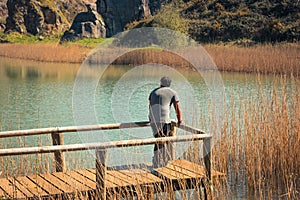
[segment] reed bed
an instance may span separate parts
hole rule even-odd
[[[204,47],[212,57],[217,66],[219,70],[224,71],[242,72],[253,73],[275,74],[288,75],[292,75],[299,78],[300,72],[300,66],[299,68],[300,56],[299,58],[300,47],[298,43],[283,43],[281,44],[264,44],[252,46],[245,47],[233,45],[204,45]]]
[[[299,61],[300,43],[280,43],[278,44],[262,44],[248,47],[233,45],[208,44],[202,45],[210,55],[216,64],[219,70],[224,71],[255,73],[292,75],[295,77],[299,77],[300,73]],[[56,44],[0,44],[0,56],[50,62],[58,62],[81,63],[92,50],[91,48],[83,47],[79,45],[73,45],[67,46]],[[191,66],[187,61],[172,53],[158,49],[150,48],[147,49],[135,50],[115,60],[114,64],[135,65],[149,63],[158,63],[170,66],[182,67],[186,68]],[[102,62],[106,59],[111,61],[111,58],[99,58]],[[112,57],[115,52],[110,52]],[[106,52],[106,56],[110,54]]]
[[[39,61],[50,62],[54,62],[77,63],[81,63],[85,58],[88,53],[89,53],[90,49],[85,48],[77,46],[67,47],[69,46],[64,46],[56,44],[1,44],[0,52],[0,56],[8,57],[13,58],[23,59]]]
[[[228,181],[240,191],[242,182],[247,186],[244,192],[256,199],[299,199],[300,195],[300,156],[299,152],[300,136],[300,95],[299,81],[293,79],[279,78],[275,78],[271,92],[267,93],[263,91],[263,87],[260,82],[260,90],[254,92],[250,102],[244,102],[239,99],[232,97],[230,103],[226,109],[226,118],[220,138],[214,149],[214,158],[215,168],[228,173]],[[234,114],[230,111],[237,109],[239,112]],[[283,85],[282,89],[278,90],[278,85]]]

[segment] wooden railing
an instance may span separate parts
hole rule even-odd
[[[128,128],[145,127],[150,125],[149,122],[132,122],[130,123],[126,123],[108,124],[98,125],[76,126],[49,128],[34,129],[28,130],[10,131],[0,132],[0,138],[48,134],[52,135],[53,146],[29,147],[16,148],[4,149],[0,149],[0,156],[6,156],[30,154],[54,153],[54,155],[56,166],[56,171],[60,172],[65,171],[65,166],[64,152],[69,151],[95,150],[96,156],[96,188],[97,196],[101,199],[105,199],[106,193],[105,177],[106,171],[106,155],[107,149],[124,147],[150,145],[158,143],[175,142],[181,142],[203,140],[203,158],[208,180],[211,180],[211,140],[212,136],[199,129],[191,127],[187,125],[180,125],[179,128],[193,134],[189,135],[156,138],[142,139],[126,140],[109,142],[95,143],[73,144],[64,145],[63,133],[70,132],[79,132],[101,130],[119,129]]]

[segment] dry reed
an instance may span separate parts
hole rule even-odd
[[[257,73],[274,74],[279,74],[292,75],[299,78],[300,73],[299,62],[300,56],[299,58],[300,47],[298,43],[286,44],[276,44],[274,45],[268,44],[246,47],[233,46],[209,45],[204,45],[204,47],[212,57],[217,66],[219,70],[223,71],[244,72],[250,73],[253,72]]]
[[[251,73],[249,72],[272,74],[281,74],[292,75],[295,77],[299,77],[300,73],[299,62],[299,55],[300,47],[299,43],[283,43],[279,44],[264,44],[253,46],[245,47],[225,45],[209,45],[207,44],[203,46],[211,56],[220,71],[225,71],[244,72]],[[0,56],[50,62],[60,62],[81,63],[91,51],[91,49],[77,46],[75,45],[69,47],[61,45],[49,44],[35,44],[31,45],[25,44],[0,44]],[[148,48],[150,49],[135,50],[115,60],[115,64],[129,64],[133,65],[149,63],[158,63],[173,66],[187,67],[190,64],[185,60],[169,52]],[[102,61],[107,58],[101,58]],[[111,58],[106,59],[111,60]]]
[[[89,52],[89,49],[76,46],[69,47],[60,45],[52,44],[31,44],[33,45],[25,44],[1,44],[0,52],[0,56],[8,57],[13,58],[25,59],[38,61],[53,62],[58,62],[77,63],[81,63]]]
[[[279,80],[274,77],[273,89],[268,93],[264,92],[260,82],[260,90],[255,92],[251,98],[251,101],[247,103],[231,97],[231,102],[227,109],[226,121],[223,128],[220,139],[217,143],[214,150],[214,159],[215,167],[221,171],[227,172],[230,180],[233,185],[238,185],[243,182],[247,184],[247,192],[252,195],[252,198],[267,199],[281,198],[288,199],[296,199],[300,197],[300,156],[299,152],[300,132],[300,98],[299,80],[283,78]],[[235,110],[238,106],[239,114],[229,114],[231,110]],[[278,84],[283,85],[282,89],[278,89]]]

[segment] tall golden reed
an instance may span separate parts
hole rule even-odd
[[[254,92],[250,102],[244,102],[231,96],[231,104],[227,107],[226,116],[227,118],[222,131],[221,136],[214,150],[214,158],[215,168],[228,173],[229,178],[233,184],[237,185],[246,182],[249,195],[253,195],[255,199],[276,199],[280,198],[289,199],[296,199],[300,197],[299,191],[300,187],[300,152],[299,148],[300,140],[300,95],[299,80],[293,78],[289,79],[285,77],[278,78],[274,76],[272,88],[270,92],[263,91],[263,87],[261,81],[259,91]],[[240,112],[237,114],[228,114],[237,107]],[[262,79],[258,78],[259,82]],[[280,85],[284,87],[278,87]]]

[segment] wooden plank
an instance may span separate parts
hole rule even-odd
[[[117,187],[126,187],[130,185],[130,183],[128,183],[128,182],[121,179],[120,178],[120,177],[115,176],[112,174],[112,170],[108,170],[110,171],[107,171],[107,180],[108,180],[113,183],[117,185],[119,186]]]
[[[175,160],[170,163],[170,164],[191,172],[197,174],[197,176],[205,177],[205,169],[204,167],[188,161],[184,160]]]
[[[168,168],[169,163],[166,167],[158,168],[154,169],[154,171],[156,171],[159,175],[164,177],[168,179],[174,180],[183,179],[189,179],[193,178],[193,177],[188,176],[180,172],[172,170],[173,169]]]
[[[6,198],[7,196],[7,195],[1,188],[0,186],[0,200],[2,198]],[[1,181],[1,180],[0,179],[0,181]]]
[[[35,195],[33,194],[24,186],[18,182],[15,178],[11,177],[7,177],[7,179],[17,187],[27,198],[33,197]]]
[[[91,180],[84,176],[74,171],[68,171],[70,172],[66,173],[68,175],[74,179],[75,179],[79,182],[87,186],[93,190],[97,189],[96,188],[96,182],[91,181]]]
[[[204,167],[194,163],[190,162],[186,160],[174,160],[173,162],[172,160],[172,165],[180,166],[181,167],[188,170],[201,175],[205,176],[205,169]],[[220,178],[226,176],[226,174],[215,170],[212,170],[212,177],[215,178]]]
[[[118,171],[134,179],[136,179],[140,181],[142,185],[143,184],[160,183],[164,182],[163,181],[163,180],[147,171],[140,169],[133,169],[131,170],[122,170]]]
[[[5,191],[4,195],[5,197],[14,198],[25,198],[25,195],[20,192],[16,187],[15,185],[11,183],[8,179],[4,178],[0,179],[0,188],[4,191]]]
[[[192,178],[202,178],[205,176],[200,174],[199,174],[181,167],[182,166],[173,165],[171,162],[167,167],[175,171],[179,172],[188,176]]]
[[[39,197],[44,197],[49,195],[43,190],[43,189],[38,186],[27,177],[25,176],[21,177],[16,177],[15,179],[25,187],[28,188],[26,189],[36,196]]]
[[[125,181],[123,182],[127,182],[127,185],[130,186],[139,185],[139,181],[138,183],[139,180],[133,179],[132,177],[128,176],[127,175],[122,173],[118,171],[112,170],[110,170],[109,173],[110,174],[113,176],[120,178],[118,179]]]
[[[75,188],[79,191],[83,191],[83,192],[92,190],[93,189],[89,187],[73,178],[64,173],[58,172],[53,173],[51,174],[67,184]]]
[[[97,182],[96,181],[96,176],[95,172],[96,174],[96,169],[87,169],[85,175],[86,176],[93,181]],[[107,183],[106,187],[109,188],[114,188],[119,186],[115,184],[116,183],[111,182],[109,178],[106,178]]]
[[[190,171],[200,175],[205,176],[205,169],[204,167],[194,163],[190,162],[186,160],[174,160],[173,162],[172,160],[172,165],[174,165],[178,166],[182,168]]]
[[[117,187],[124,187],[128,186],[128,183],[127,182],[122,180],[118,177],[115,176],[111,174],[111,171],[115,171],[113,170],[108,170],[106,176],[107,174],[106,180],[111,183],[115,185]],[[93,171],[91,172],[96,173],[95,169],[90,169],[90,171]]]
[[[29,176],[26,176],[37,185],[45,190],[48,194],[52,195],[56,196],[54,195],[62,194],[63,192],[63,191],[59,189],[41,177],[37,175],[33,175]]]
[[[40,176],[47,181],[52,183],[55,187],[59,188],[65,193],[74,193],[76,190],[76,188],[69,185],[53,175],[49,173],[47,174],[42,174],[38,175]]]

